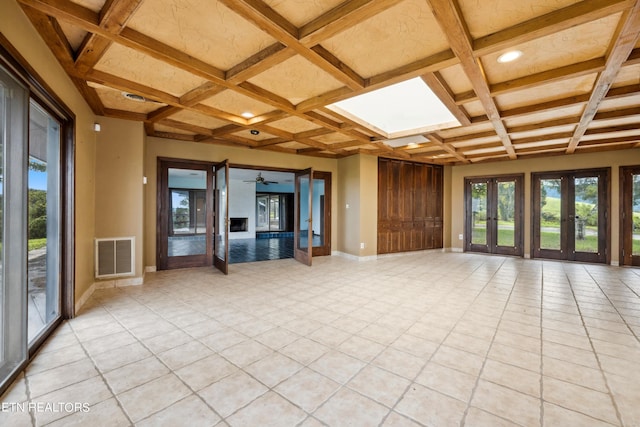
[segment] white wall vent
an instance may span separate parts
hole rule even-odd
[[[102,278],[134,275],[135,261],[135,237],[122,237],[118,238],[105,238],[95,239],[95,278]]]

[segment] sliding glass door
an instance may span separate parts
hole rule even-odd
[[[505,176],[483,177],[465,179],[465,198],[466,202],[465,225],[465,250],[470,251],[523,256],[523,222],[522,218],[523,206],[523,175],[517,175]]]
[[[609,169],[536,173],[532,174],[533,198],[532,212],[533,236],[532,240],[533,248],[532,257],[601,263],[605,263],[608,259],[609,230],[608,219],[609,197]]]
[[[24,82],[0,67],[0,394],[60,321],[63,315],[73,316],[73,242],[72,186],[72,121],[66,110],[59,105],[42,101]]]

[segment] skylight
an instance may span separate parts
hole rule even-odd
[[[327,107],[365,125],[371,126],[391,138],[420,133],[432,130],[459,126],[460,124],[456,118],[430,89],[421,78],[416,78],[332,104]]]

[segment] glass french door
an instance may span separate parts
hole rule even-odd
[[[475,178],[465,178],[466,221],[465,228],[465,250],[469,251],[522,256],[523,252],[523,225],[522,221],[523,203],[523,175],[518,175]]]
[[[228,159],[215,165],[215,195],[216,207],[215,211],[214,252],[214,266],[225,274],[228,274],[229,256],[229,246],[228,242],[229,224],[229,168]]]
[[[194,267],[211,265],[213,258],[213,164],[204,162],[184,161],[172,159],[161,159],[159,163],[158,208],[158,225],[159,223],[157,265],[159,270],[178,268]]]
[[[640,166],[631,166],[629,167],[621,167],[620,172],[620,191],[621,211],[620,215],[621,233],[621,246],[620,265],[640,266]]]
[[[543,173],[532,173],[533,215],[532,257],[599,263],[605,263],[608,259],[609,228],[608,223],[609,189],[609,169]]]
[[[312,264],[313,230],[313,169],[309,168],[295,173],[295,185],[294,200],[295,208],[294,231],[294,258],[300,262],[309,266]]]
[[[312,226],[312,248],[313,256],[325,256],[331,254],[331,218],[330,214],[331,210],[331,173],[327,172],[313,171],[313,187],[312,216],[314,219]]]

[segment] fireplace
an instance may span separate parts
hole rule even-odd
[[[248,218],[230,218],[230,227],[229,231],[232,232],[244,232],[248,231]]]

